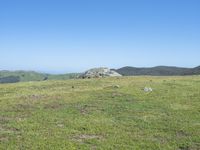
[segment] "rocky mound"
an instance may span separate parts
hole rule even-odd
[[[123,76],[115,71],[108,69],[110,68],[106,68],[100,67],[102,68],[94,68],[87,71],[79,76],[81,78],[95,78],[108,77],[112,77]]]

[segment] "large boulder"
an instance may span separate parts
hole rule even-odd
[[[117,77],[122,76],[122,75],[114,71],[109,69],[110,68],[106,68],[100,67],[102,68],[94,68],[87,71],[79,76],[81,78],[94,78],[109,77]]]

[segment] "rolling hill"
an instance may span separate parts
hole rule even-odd
[[[10,83],[21,82],[32,81],[36,81],[53,80],[63,80],[75,78],[77,77],[78,73],[73,73],[58,75],[54,75],[50,74],[40,73],[33,71],[12,71],[2,70],[4,71],[0,71],[0,83]]]
[[[154,76],[170,76],[193,75],[200,75],[200,66],[193,68],[186,68],[176,67],[164,66],[160,66],[148,68],[143,68],[131,67],[127,66],[119,69],[114,70],[122,75],[127,76],[149,75]]]

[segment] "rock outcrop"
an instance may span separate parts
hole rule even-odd
[[[109,77],[117,77],[122,76],[122,75],[114,71],[109,69],[110,68],[106,68],[100,67],[102,68],[94,68],[87,71],[79,76],[79,78],[94,78]]]

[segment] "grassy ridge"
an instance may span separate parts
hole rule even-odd
[[[0,78],[12,76],[15,76],[20,78],[20,81],[24,82],[25,81],[40,81],[44,80],[44,79],[46,75],[41,73],[39,73],[32,71],[0,71]]]
[[[192,76],[190,77],[130,77],[81,80],[50,81],[26,83],[8,84],[0,85],[0,149],[96,149],[154,149],[165,149],[169,150],[180,149],[190,149],[195,150],[199,149],[200,136],[200,98],[200,76]],[[145,93],[142,89],[146,86],[153,87],[153,92]],[[119,84],[119,88],[114,87]]]
[[[0,83],[13,83],[13,81],[18,82],[36,81],[53,80],[64,80],[76,78],[79,74],[77,73],[73,73],[57,75],[48,74],[35,72],[33,71],[0,71]],[[14,79],[17,78],[16,77],[20,79],[18,80]]]
[[[143,68],[129,67],[125,67],[115,70],[116,71],[122,75],[127,76],[137,76],[142,75],[159,76],[175,76],[192,75],[200,75],[200,66],[193,68],[186,68],[178,67],[162,66],[156,66],[158,67]]]

